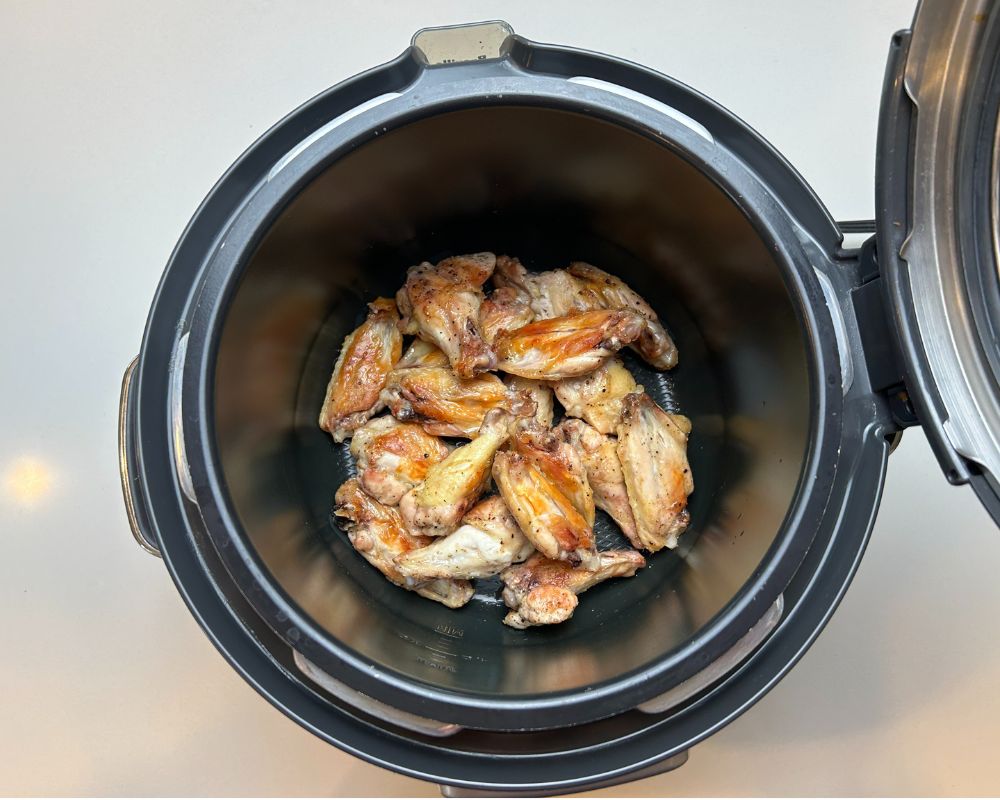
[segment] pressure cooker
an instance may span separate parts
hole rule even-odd
[[[1000,522],[1000,174],[1000,6],[980,1],[924,0],[911,26],[890,42],[878,132],[875,221],[838,225],[794,168],[750,127],[705,96],[659,73],[613,57],[529,41],[500,21],[421,30],[398,58],[320,93],[270,129],[220,178],[181,236],[153,300],[139,355],[126,371],[121,394],[119,456],[127,517],[138,544],[162,559],[188,607],[228,662],[271,703],[319,737],[372,763],[441,784],[445,793],[555,794],[624,782],[680,766],[690,748],[749,708],[793,666],[830,618],[859,564],[876,514],[890,452],[906,426],[922,425],[949,482],[968,485]],[[390,585],[354,552],[330,517],[334,490],[352,471],[349,456],[314,424],[341,341],[362,319],[366,300],[395,291],[410,264],[478,250],[510,253],[541,269],[583,259],[623,278],[667,320],[682,357],[666,388],[693,422],[688,454],[696,480],[689,533],[631,580],[595,587],[568,624],[518,632],[501,626],[497,598],[481,594],[457,613]],[[871,232],[861,247],[845,246],[844,232]]]

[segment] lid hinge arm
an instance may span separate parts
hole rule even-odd
[[[874,391],[885,396],[894,421],[900,428],[915,427],[919,422],[904,381],[902,363],[896,339],[887,316],[877,258],[875,237],[871,237],[863,245],[859,253],[859,272],[862,283],[851,291],[851,299],[865,356],[865,362],[871,386]]]

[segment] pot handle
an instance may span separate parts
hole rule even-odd
[[[500,20],[491,21],[425,28],[416,32],[411,40],[411,46],[420,53],[428,66],[432,66],[498,59],[505,54],[509,40],[515,33],[507,22]]]
[[[133,428],[131,424],[133,411],[130,401],[132,380],[138,361],[138,356],[131,361],[126,369],[123,377],[120,396],[118,427],[118,453],[121,484],[128,522],[134,539],[142,549],[154,556],[163,557],[154,537],[145,530],[139,520],[139,504],[141,500],[135,478],[131,472],[136,460],[132,434]]]
[[[597,790],[656,776],[681,767],[688,759],[688,751],[684,750],[667,758],[633,772],[607,779],[599,779],[592,782],[553,791],[537,790],[506,790],[494,791],[450,785],[439,785],[441,796],[449,798],[512,797],[543,797]]]

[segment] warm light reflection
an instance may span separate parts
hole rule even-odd
[[[4,484],[7,496],[16,504],[26,507],[33,507],[42,501],[50,491],[53,481],[53,474],[51,469],[43,460],[29,456],[23,456],[14,460],[5,471]]]

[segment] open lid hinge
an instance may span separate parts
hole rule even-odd
[[[891,327],[884,298],[881,276],[879,272],[875,240],[873,235],[863,245],[858,254],[861,284],[852,290],[851,299],[865,356],[865,363],[872,389],[885,397],[894,422],[902,429],[920,424],[903,377],[903,365],[896,338]]]

